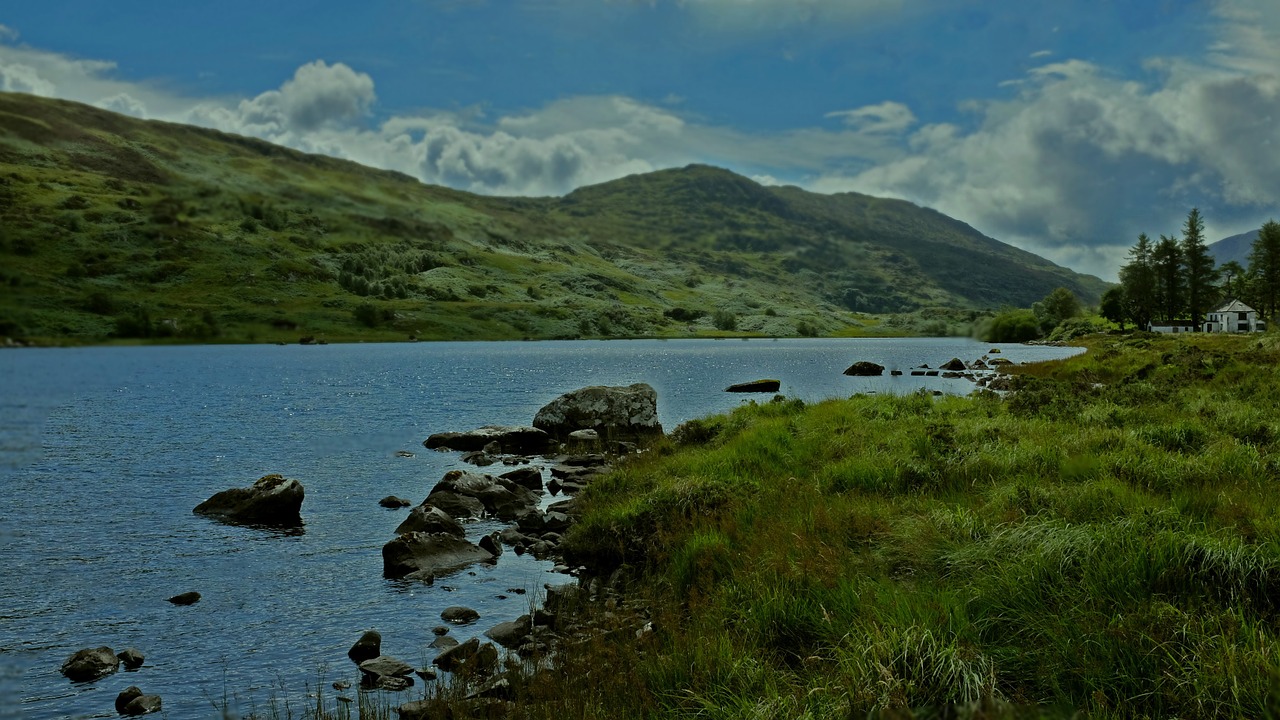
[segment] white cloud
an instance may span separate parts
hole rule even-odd
[[[851,110],[831,112],[826,114],[826,118],[839,118],[847,125],[863,133],[901,133],[916,123],[917,119],[907,106],[899,102],[887,101],[879,104],[866,106]]]
[[[0,42],[9,42],[17,40],[19,36],[18,32],[0,23]]]
[[[1054,55],[1052,51],[1046,49],[1034,52],[1028,56],[1032,59],[1040,59]]]

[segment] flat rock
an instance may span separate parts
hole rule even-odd
[[[202,597],[199,592],[189,591],[168,598],[169,602],[175,605],[184,606],[192,605],[198,602]]]
[[[462,606],[451,606],[442,611],[441,615],[441,619],[447,622],[458,624],[468,624],[474,622],[480,618],[480,614],[474,609]]]
[[[385,544],[382,550],[384,565],[384,576],[390,578],[409,578],[426,579],[460,569],[476,562],[494,560],[494,555],[465,540],[451,535],[435,533],[408,532]]]
[[[479,502],[484,512],[505,520],[512,520],[539,504],[538,496],[531,490],[505,478],[454,470],[446,473],[428,495],[427,502],[439,505],[437,497],[451,505],[461,504],[470,507],[464,500],[469,498]]]
[[[296,527],[302,524],[300,509],[306,492],[298,481],[285,478],[277,473],[260,478],[250,488],[235,488],[220,492],[195,507],[193,513],[214,517],[233,524],[258,525],[276,527]]]
[[[383,498],[379,501],[379,505],[384,508],[393,509],[408,507],[412,505],[411,501],[407,499],[395,496],[388,496]]]
[[[778,392],[778,388],[782,388],[782,383],[777,380],[753,380],[747,383],[736,383],[724,388],[724,392]]]
[[[500,623],[486,631],[485,635],[504,647],[512,649],[516,648],[527,641],[532,631],[532,615],[525,614],[513,621]]]
[[[474,430],[465,432],[446,432],[433,434],[423,443],[427,448],[466,451],[482,451],[492,443],[496,443],[497,452],[501,454],[538,454],[549,451],[552,447],[554,440],[545,430],[536,427],[524,426],[485,426]]]
[[[502,474],[498,477],[509,480],[520,486],[535,492],[541,492],[543,489],[543,479],[541,469],[534,467],[522,467]]]

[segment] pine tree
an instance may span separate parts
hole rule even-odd
[[[1175,321],[1185,306],[1182,258],[1178,240],[1161,234],[1161,238],[1152,251],[1152,262],[1154,279],[1154,298],[1155,314],[1161,319],[1168,321]]]
[[[1148,236],[1144,233],[1139,235],[1137,242],[1129,252],[1130,261],[1121,269],[1119,276],[1123,290],[1123,302],[1127,317],[1141,329],[1145,329],[1154,317],[1155,309],[1155,279],[1152,261],[1152,247]]]
[[[1252,282],[1252,288],[1258,299],[1260,311],[1270,320],[1274,319],[1280,295],[1280,224],[1272,220],[1263,225],[1253,243],[1249,259],[1249,272]]]
[[[1186,310],[1195,329],[1200,329],[1204,315],[1210,308],[1210,303],[1216,301],[1216,283],[1218,274],[1215,268],[1215,262],[1204,241],[1204,222],[1197,209],[1193,208],[1190,212],[1183,228],[1183,239],[1180,246],[1185,304]]]

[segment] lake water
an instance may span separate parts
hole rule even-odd
[[[918,377],[850,378],[841,374],[854,360],[872,360],[892,369],[978,358],[991,346],[964,339],[740,340],[604,341],[33,349],[0,353],[0,669],[6,692],[0,710],[32,718],[114,718],[113,698],[129,684],[162,696],[168,717],[214,717],[225,696],[244,711],[263,710],[273,694],[300,708],[306,688],[357,677],[345,652],[365,629],[379,629],[385,653],[425,667],[436,653],[428,648],[443,608],[460,604],[479,609],[481,621],[452,631],[460,641],[527,612],[544,585],[571,581],[546,562],[505,552],[495,566],[476,566],[431,585],[383,579],[380,551],[407,512],[382,509],[376,501],[390,494],[420,502],[446,471],[463,466],[457,453],[430,452],[420,445],[430,433],[496,424],[529,424],[536,410],[560,394],[586,385],[646,382],[657,388],[663,427],[737,406],[749,397],[724,393],[725,385],[765,377],[782,380],[782,394],[811,401],[863,392],[910,392],[921,387],[965,394],[974,387],[968,381]],[[245,486],[271,472],[297,479],[306,487],[303,534],[287,535],[223,525],[192,514],[192,507],[221,489]],[[63,660],[80,647],[138,648],[147,656],[145,667],[87,684],[71,683],[58,673]],[[1002,345],[1003,357],[1020,363],[1063,357],[1076,349]],[[204,595],[194,607],[174,607],[165,599],[191,589]],[[479,522],[468,529],[471,540],[500,526]],[[419,697],[421,682],[401,697]]]

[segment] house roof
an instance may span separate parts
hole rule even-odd
[[[1211,311],[1216,313],[1256,312],[1255,309],[1238,300],[1231,299],[1226,301],[1217,308]]]

